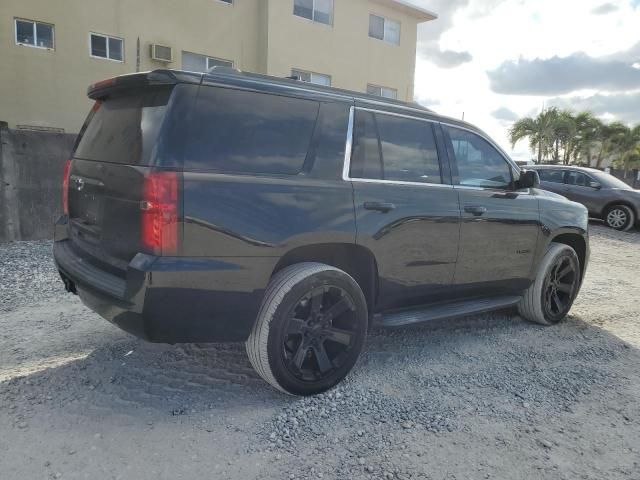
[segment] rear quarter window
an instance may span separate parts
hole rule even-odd
[[[202,86],[190,119],[189,133],[184,160],[185,169],[215,171],[225,173],[286,174],[295,175],[301,171],[307,155],[319,110],[319,103],[315,101],[284,96],[224,88]]]
[[[152,160],[152,155],[166,112],[172,89],[168,87],[147,88],[131,90],[123,93],[115,93],[106,99],[96,102],[79,134],[74,156],[81,159],[135,165],[149,165]]]

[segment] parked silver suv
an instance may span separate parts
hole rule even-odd
[[[582,204],[587,207],[591,217],[602,219],[609,227],[623,231],[629,230],[640,218],[640,190],[636,190],[617,178],[599,170],[589,168],[553,165],[537,166],[527,167],[536,170],[539,174],[542,188],[562,195],[569,199]]]

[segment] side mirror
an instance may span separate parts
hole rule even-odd
[[[602,184],[598,182],[594,181],[591,181],[590,183],[590,187],[596,189],[596,190],[600,190],[602,188]]]
[[[540,188],[540,179],[537,171],[533,170],[522,170],[520,173],[520,177],[517,182],[517,186],[519,189],[530,188]]]

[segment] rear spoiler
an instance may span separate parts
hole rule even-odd
[[[123,75],[103,80],[90,85],[87,91],[88,97],[94,100],[99,100],[107,97],[115,91],[134,87],[138,87],[162,85],[173,85],[179,83],[201,84],[203,76],[201,73],[179,71],[164,69],[166,70],[156,70],[148,72],[135,73]]]

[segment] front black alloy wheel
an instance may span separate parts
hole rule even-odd
[[[560,322],[568,314],[577,295],[581,284],[581,277],[582,273],[579,259],[574,249],[565,244],[557,243],[551,243],[548,248],[538,267],[536,278],[523,294],[522,298],[518,305],[518,309],[522,317],[528,321],[548,326]]]
[[[574,300],[579,281],[579,272],[578,267],[573,257],[566,255],[558,257],[552,265],[548,272],[544,281],[543,290],[543,308],[546,316],[553,321],[562,319],[568,312]]]

